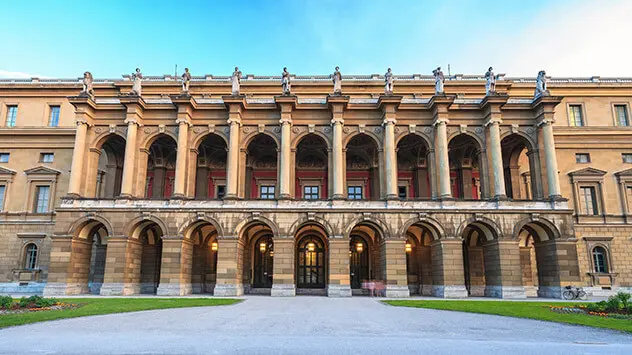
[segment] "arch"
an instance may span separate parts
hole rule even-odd
[[[152,223],[156,224],[161,230],[163,236],[172,236],[167,225],[162,219],[158,217],[153,215],[147,216],[139,216],[134,218],[128,223],[124,229],[125,235],[133,239],[138,239],[139,235],[143,228]]]
[[[274,135],[272,133],[264,131],[262,132],[257,131],[253,131],[253,132],[248,134],[244,137],[244,141],[241,147],[241,149],[248,149],[248,148],[250,144],[254,139],[260,135],[264,135],[269,137],[272,138],[275,143],[277,148],[280,148],[281,144],[280,140]]]
[[[350,235],[353,229],[360,224],[366,224],[373,225],[381,234],[382,238],[387,239],[391,239],[392,235],[391,231],[387,224],[379,218],[372,216],[363,216],[365,215],[357,217],[349,222],[345,228],[343,233],[343,237],[347,239],[350,238]],[[402,238],[399,235],[398,238]]]
[[[28,270],[32,270],[36,269],[39,263],[40,253],[40,248],[35,242],[29,242],[24,245],[22,249],[22,253],[23,257],[21,266]],[[28,254],[30,254],[29,248],[33,247],[34,252],[32,256]]]
[[[280,236],[278,226],[271,220],[265,217],[261,216],[251,216],[246,218],[245,218],[238,223],[234,230],[234,237],[240,239],[242,238],[243,233],[251,224],[255,223],[259,223],[267,225],[271,229],[273,234],[273,238],[279,238]]]
[[[306,216],[301,218],[300,218],[295,221],[290,228],[288,232],[288,236],[295,236],[300,229],[306,225],[310,224],[314,224],[322,228],[325,232],[327,237],[335,236],[334,230],[330,223],[324,219],[320,217],[315,216],[310,218]]]
[[[177,147],[177,142],[178,140],[176,135],[166,130],[163,132],[155,132],[150,134],[145,137],[140,145],[140,149],[142,150],[144,149],[148,150],[150,149],[152,144],[158,139],[163,136],[171,138],[176,144]]]
[[[449,134],[448,137],[448,145],[456,138],[462,135],[469,137],[477,143],[479,151],[480,151],[484,150],[485,144],[485,143],[481,138],[474,134],[470,132],[466,132],[456,131],[454,132]]]
[[[113,137],[117,137],[121,138],[125,141],[126,141],[126,137],[121,133],[117,131],[113,132],[104,132],[98,135],[94,138],[92,143],[89,148],[100,149],[102,148],[103,144],[104,144],[110,139]]]
[[[345,138],[344,138],[342,144],[345,150],[347,147],[349,142],[354,138],[361,135],[365,135],[371,138],[375,142],[377,150],[378,149],[379,150],[383,149],[382,144],[380,137],[375,134],[375,133],[369,131],[359,132],[361,131],[357,131],[355,132],[347,134],[349,135]]]
[[[324,133],[318,131],[308,132],[310,131],[307,131],[299,133],[296,137],[292,138],[291,145],[291,149],[296,150],[301,141],[307,136],[311,134],[315,135],[322,139],[325,143],[326,146],[328,150],[332,149],[331,145],[330,138],[325,135]]]
[[[599,273],[607,273],[611,272],[610,252],[606,245],[601,243],[596,243],[598,244],[593,245],[590,251],[591,264],[592,268],[592,272]],[[598,265],[597,263],[596,256],[601,254],[602,260],[603,265]],[[601,267],[604,270],[600,270]]]
[[[92,229],[98,223],[102,224],[105,228],[109,236],[114,235],[114,231],[111,223],[104,217],[97,214],[91,214],[80,218],[74,221],[70,226],[67,234],[71,235],[75,238],[85,239],[83,235],[86,226],[91,225],[88,229]],[[85,234],[87,235],[87,231]]]
[[[217,136],[223,140],[225,142],[227,147],[228,147],[229,143],[229,141],[227,137],[217,132],[208,132],[203,134],[202,134],[195,138],[192,143],[191,146],[192,148],[199,149],[199,147],[205,139],[211,136]]]
[[[416,132],[411,132],[402,134],[397,137],[396,138],[395,143],[395,147],[397,147],[400,141],[406,137],[412,135],[420,137],[424,142],[426,146],[427,149],[429,149],[433,146],[431,141],[429,137],[426,135],[420,132],[414,131]]]
[[[560,232],[554,223],[545,218],[539,217],[536,220],[532,217],[527,217],[519,221],[516,225],[515,225],[512,238],[518,241],[521,230],[522,231],[524,227],[534,237],[534,241],[542,242],[548,240],[560,239]]]
[[[462,237],[462,236],[466,229],[470,226],[476,227],[476,228],[481,230],[485,236],[486,240],[489,241],[496,239],[502,239],[502,229],[498,226],[496,222],[486,217],[477,216],[466,219],[462,222],[457,229],[456,234],[457,237]]]
[[[538,147],[537,143],[533,140],[534,139],[525,133],[521,132],[517,132],[507,131],[508,132],[501,133],[500,138],[501,142],[506,138],[511,136],[514,135],[518,136],[522,138],[527,142],[526,147],[528,151],[532,151],[532,150],[537,148]]]
[[[191,218],[183,222],[178,229],[177,236],[181,236],[187,239],[191,239],[191,233],[198,227],[204,224],[210,224],[214,227],[217,232],[217,237],[220,238],[224,236],[223,229],[219,222],[215,219],[207,216],[202,218],[197,217]]]
[[[399,231],[398,236],[407,237],[407,233],[408,229],[414,225],[418,224],[427,227],[433,236],[433,240],[445,239],[445,231],[441,225],[438,221],[431,217],[413,217],[406,221],[402,226]]]

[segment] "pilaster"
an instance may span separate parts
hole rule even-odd
[[[349,297],[352,295],[350,281],[349,239],[340,237],[338,238],[334,237],[329,239],[329,281],[327,287],[327,295],[330,297]]]
[[[275,238],[274,241],[273,276],[273,283],[271,291],[271,296],[295,296],[296,292],[295,277],[295,271],[296,267],[295,262],[295,240],[292,235],[282,238]]]
[[[332,199],[343,199],[346,197],[344,184],[346,179],[344,175],[345,169],[343,155],[343,147],[342,138],[344,122],[344,110],[349,101],[349,97],[340,95],[329,95],[327,99],[332,115],[331,123],[333,128],[333,147],[332,151],[333,157],[333,192]]]
[[[118,295],[131,295],[140,293],[140,275],[142,256],[142,245],[140,241],[124,236],[110,236],[107,242],[107,246],[104,281],[99,294],[107,296]]]
[[[450,178],[449,156],[448,151],[447,126],[449,122],[449,117],[448,108],[454,100],[454,96],[438,95],[434,95],[431,99],[428,105],[433,113],[433,125],[435,129],[435,156],[438,175],[438,199],[451,199],[452,197]]]
[[[378,99],[378,107],[382,112],[384,131],[384,160],[386,187],[386,200],[393,200],[398,198],[397,188],[398,184],[397,157],[395,143],[395,126],[397,122],[396,117],[397,110],[402,98],[401,96],[383,96]]]
[[[134,191],[134,187],[137,183],[135,174],[137,167],[136,155],[139,148],[137,138],[137,129],[143,125],[143,115],[145,107],[145,103],[142,97],[134,96],[120,96],[121,104],[126,105],[126,115],[125,122],[127,125],[127,132],[121,191],[121,197],[131,198],[132,197],[138,197],[141,193]],[[142,179],[146,178],[143,175]]]
[[[190,240],[179,237],[163,237],[160,277],[160,282],[157,291],[157,295],[164,296],[180,296],[187,295],[192,293],[191,277],[192,273],[193,251],[193,244]]]
[[[275,101],[280,109],[280,121],[282,138],[281,138],[279,182],[280,187],[279,199],[290,199],[294,194],[292,191],[292,183],[290,178],[291,174],[291,137],[292,115],[292,110],[297,106],[297,97],[288,95],[286,96],[276,96]]]
[[[189,151],[188,138],[189,129],[192,125],[191,120],[193,116],[193,112],[197,106],[195,100],[187,94],[181,94],[183,95],[172,96],[171,99],[177,108],[177,117],[176,122],[178,125],[178,139],[177,146],[176,167],[174,189],[173,198],[182,198],[186,197],[186,176],[188,169],[188,158],[187,156]]]
[[[225,199],[238,199],[239,170],[239,149],[240,131],[242,116],[242,112],[246,106],[246,100],[245,95],[233,95],[231,96],[222,96],[223,100],[228,110],[228,122],[230,129],[227,169],[227,189]]]

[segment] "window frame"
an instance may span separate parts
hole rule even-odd
[[[632,164],[632,153],[621,153],[622,161],[623,164]],[[625,158],[626,155],[630,157],[631,158],[630,161],[626,161]]]
[[[18,103],[5,103],[6,111],[5,109],[4,117],[5,121],[4,126],[9,128],[16,127],[17,123],[17,119],[19,112],[19,107]],[[15,115],[13,118],[13,124],[9,126],[9,115],[10,109],[15,106]]]
[[[27,213],[40,214],[49,214],[54,212],[54,207],[56,195],[56,189],[58,178],[61,173],[60,171],[44,166],[39,166],[24,171],[27,176],[27,182],[28,186],[27,191],[27,197],[25,200],[24,209]],[[49,198],[47,212],[42,213],[36,212],[37,195],[38,191],[37,186],[49,186]]]
[[[39,184],[35,186],[35,190],[34,201],[32,212],[38,214],[43,214],[51,212],[50,209],[51,186],[46,184]],[[41,193],[43,189],[47,189],[46,199],[45,203],[40,204]]]
[[[585,127],[588,125],[587,122],[587,115],[586,117],[585,107],[583,102],[568,102],[567,105],[567,120],[569,127]],[[580,110],[579,110],[581,117],[582,125],[573,125],[571,119],[571,106],[579,106]]]
[[[365,198],[365,189],[363,184],[358,185],[354,184],[348,184],[347,187],[347,199],[356,201],[357,200],[364,200]],[[359,189],[357,188],[361,189],[359,194],[360,198],[353,198],[350,196],[358,196],[358,195],[355,190]],[[349,193],[349,189],[350,189],[353,188],[355,193],[351,194]]]
[[[591,167],[587,167],[582,169],[568,173],[570,177],[573,188],[574,211],[576,216],[584,216],[588,217],[603,216],[607,215],[607,206],[604,200],[604,189],[603,180],[607,172]],[[597,214],[587,214],[582,199],[583,195],[581,189],[579,189],[585,187],[593,187],[595,195],[593,201],[593,206],[596,202]]]
[[[47,127],[59,127],[59,123],[61,115],[61,104],[57,103],[49,103],[48,106],[48,118]],[[54,108],[58,108],[58,110],[56,120],[56,124],[52,126],[53,120],[52,122],[53,116]]]
[[[590,153],[575,153],[576,163],[577,164],[590,164],[591,162],[591,158]],[[585,156],[587,157],[587,161],[583,162],[578,159],[581,156]]]
[[[628,102],[612,102],[611,105],[614,126],[619,127],[632,127],[632,119],[630,109],[630,103]],[[621,126],[618,118],[616,108],[618,106],[624,106],[625,108],[626,117],[627,121],[627,125],[625,126]]]
[[[42,163],[53,163],[54,161],[54,152],[40,152],[40,157],[39,162]],[[46,161],[45,156],[49,156],[49,154],[51,158],[49,162],[47,159]]]
[[[0,155],[0,163],[9,163],[10,159],[10,154],[11,156],[10,152],[4,153],[6,152],[1,152]],[[6,161],[3,161],[2,157],[5,156],[7,157]]]
[[[579,187],[580,195],[579,193],[580,204],[580,208],[582,215],[593,216],[598,216],[600,211],[599,206],[597,199],[597,189],[595,186],[582,184]],[[590,196],[590,205],[589,207],[588,195]],[[584,193],[587,191],[590,192],[589,194]]]
[[[319,184],[314,185],[310,184],[307,184],[302,186],[302,198],[308,200],[319,200],[321,195],[321,188]],[[310,189],[309,193],[306,192],[306,189]],[[313,192],[313,189],[316,189],[316,193]],[[306,196],[311,196],[309,197]]]
[[[36,243],[32,242],[27,242],[24,247],[23,252],[23,262],[22,264],[23,270],[34,271],[39,270],[38,265],[39,267],[39,247]],[[35,247],[34,258],[31,259],[31,256],[29,252],[29,247]]]
[[[276,198],[276,185],[274,184],[261,184],[257,187],[259,187],[258,192],[258,198],[264,200],[275,200]],[[267,189],[268,191],[264,193],[262,189]],[[269,192],[270,187],[272,189],[272,193]],[[264,196],[268,196],[269,197],[264,197]]]
[[[593,260],[592,269],[594,273],[605,274],[611,273],[610,272],[608,253],[608,249],[600,244],[596,244],[598,245],[593,246],[590,254]],[[597,249],[604,251],[600,253],[603,259],[602,261],[602,265],[597,265],[596,254]],[[603,268],[603,270],[600,269]]]

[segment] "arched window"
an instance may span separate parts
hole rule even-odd
[[[609,272],[606,249],[600,246],[597,246],[593,248],[592,254],[593,256],[594,272],[599,273],[607,273]]]
[[[25,269],[30,270],[36,269],[37,263],[37,257],[38,249],[36,245],[31,243],[26,246],[25,251]]]

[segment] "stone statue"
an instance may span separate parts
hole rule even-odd
[[[546,72],[542,69],[538,74],[536,81],[536,86],[534,95],[534,99],[540,96],[547,96],[550,94],[549,93],[547,89],[547,85]]]
[[[142,74],[140,69],[136,68],[135,72],[132,75],[133,84],[132,89],[130,93],[130,95],[139,96],[141,96],[142,84],[143,75]]]
[[[486,95],[492,95],[496,93],[496,77],[494,73],[493,72],[493,67],[489,67],[488,71],[485,73],[486,83]]]
[[[388,69],[384,76],[385,76],[385,95],[392,95],[393,93],[393,76],[391,68],[388,68]]]
[[[441,67],[436,68],[438,69],[433,70],[433,75],[435,79],[435,95],[443,95],[444,93],[444,82],[445,80],[443,72],[441,71]]]
[[[235,67],[235,70],[231,77],[232,85],[232,95],[239,95],[240,93],[240,81],[242,76],[242,72],[241,71],[240,72],[238,67]]]
[[[86,95],[90,96],[94,95],[93,86],[93,78],[92,74],[88,71],[85,71],[83,77],[83,87],[81,92],[80,95]]]
[[[192,77],[190,73],[188,68],[185,68],[185,72],[182,75],[182,92],[187,93],[189,92],[189,90],[191,78]]]
[[[281,79],[282,85],[283,95],[290,95],[291,93],[290,73],[288,72],[286,67],[284,67],[283,70],[282,77],[282,81]]]
[[[335,71],[332,75],[332,79],[334,86],[334,95],[340,95],[342,94],[342,90],[341,86],[342,76],[339,70],[339,66],[335,66]]]

